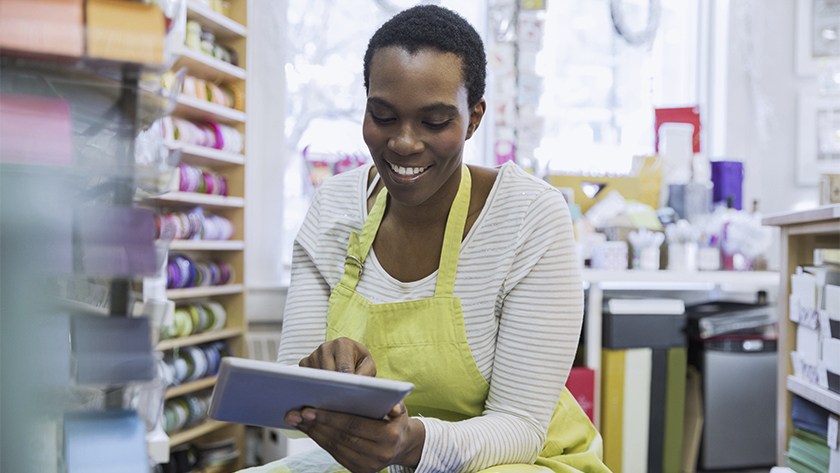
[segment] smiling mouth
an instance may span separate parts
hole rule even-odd
[[[393,171],[397,174],[404,177],[412,177],[417,176],[421,174],[427,170],[431,166],[421,167],[405,167],[392,164],[388,163]]]

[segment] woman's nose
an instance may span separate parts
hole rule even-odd
[[[406,156],[419,153],[424,150],[424,146],[422,140],[418,139],[409,125],[405,125],[399,129],[398,133],[391,137],[388,141],[388,148],[392,151],[402,156]]]

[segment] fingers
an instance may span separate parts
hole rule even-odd
[[[351,471],[358,472],[377,472],[389,464],[394,457],[395,447],[393,432],[389,435],[388,422],[333,412],[305,408],[299,412],[290,412],[285,419],[291,424],[300,419],[295,426],[326,450],[340,463]]]
[[[353,374],[356,372],[357,356],[357,351],[353,345],[346,342],[340,341],[336,343],[337,349],[332,352],[333,359],[332,362],[334,371]],[[349,339],[337,339],[340,340],[345,340],[349,341]]]
[[[371,376],[376,376],[375,361],[365,346],[349,338],[342,337],[322,344],[310,355],[299,362],[299,366]]]
[[[375,363],[371,354],[365,349],[366,354],[365,354],[358,359],[355,369],[355,373],[366,376],[375,377],[377,372]]]

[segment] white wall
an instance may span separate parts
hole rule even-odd
[[[767,214],[818,206],[817,187],[797,187],[795,164],[797,126],[796,119],[797,92],[802,88],[816,87],[816,78],[800,78],[796,76],[794,66],[795,14],[796,0],[729,0],[729,36],[727,83],[725,156],[711,155],[712,159],[726,158],[743,161],[745,166],[745,178],[742,201],[745,209],[751,209],[752,201],[758,199],[760,212]]]
[[[248,4],[248,53],[247,104],[246,181],[245,242],[246,246],[245,281],[248,289],[246,309],[248,320],[280,319],[285,300],[280,282],[282,278],[282,247],[283,223],[283,181],[285,138],[284,128],[285,106],[285,64],[286,0],[251,0]]]

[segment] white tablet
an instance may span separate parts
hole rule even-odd
[[[284,422],[285,414],[291,410],[299,410],[305,406],[357,415],[381,420],[390,410],[410,393],[414,387],[412,383],[318,369],[281,365],[277,363],[232,357],[224,357],[222,361],[212,397],[209,415],[216,420],[251,425],[285,429],[295,429]]]

